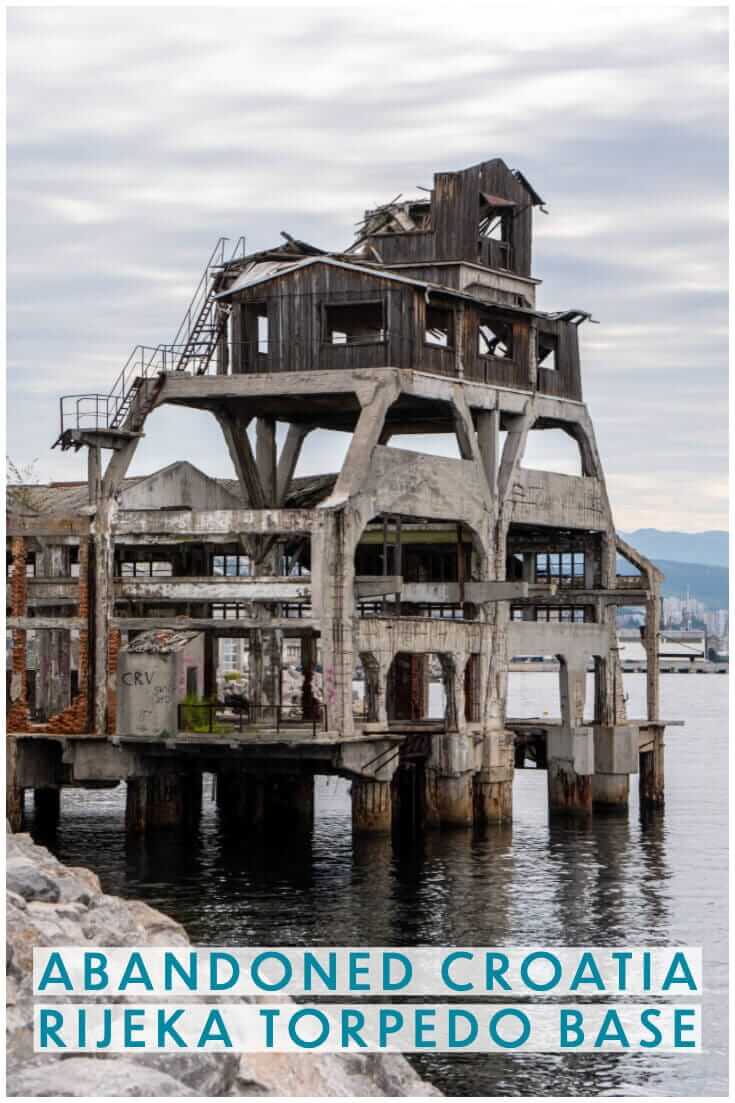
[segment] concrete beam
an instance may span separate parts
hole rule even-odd
[[[6,618],[6,628],[28,631],[47,630],[62,630],[83,629],[87,627],[87,619],[79,617],[10,617]]]
[[[281,630],[286,637],[296,638],[311,635],[314,631],[314,621],[310,618],[271,617],[264,612],[262,617],[243,617],[232,620],[220,618],[204,618],[176,617],[162,618],[158,616],[144,617],[112,617],[111,626],[124,631],[144,631],[152,629],[165,629],[203,631],[210,631],[220,638],[238,638],[248,633],[250,629]]]
[[[321,517],[317,510],[286,509],[240,510],[121,511],[113,528],[116,541],[140,544],[178,543],[189,540],[237,541],[242,534],[255,535],[308,534],[320,525]],[[127,536],[134,539],[124,540]]]
[[[226,602],[309,601],[311,597],[311,583],[299,577],[209,577],[180,577],[160,579],[140,578],[114,579],[115,599],[144,600],[165,603],[192,601],[201,602]]]

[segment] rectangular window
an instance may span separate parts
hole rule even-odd
[[[539,333],[537,341],[537,365],[547,370],[558,370],[558,336],[546,333]]]
[[[487,321],[480,322],[478,329],[478,355],[493,357],[501,359],[513,359],[513,333],[512,324],[497,320]]]
[[[249,577],[251,573],[251,561],[249,556],[238,554],[212,555],[211,575],[219,577]]]
[[[245,302],[242,307],[242,323],[243,327],[242,340],[242,350],[245,360],[249,358],[251,365],[258,354],[268,355],[269,351],[269,327],[268,304],[264,302]]]
[[[436,347],[449,348],[454,346],[454,311],[450,308],[427,305],[426,314],[425,343]]]
[[[583,588],[585,583],[585,556],[583,552],[553,552],[551,553],[536,553],[536,582],[555,582],[558,586]]]
[[[257,333],[258,351],[267,354],[269,351],[269,320],[266,312],[257,314]]]
[[[584,623],[585,617],[585,610],[583,606],[536,606],[533,610],[534,618],[537,622],[552,623]],[[512,620],[523,620],[523,614],[522,607],[514,607],[512,614]]]
[[[382,343],[386,337],[383,301],[373,301],[358,303],[327,304],[324,309],[324,319],[325,343],[333,345],[356,345]]]
[[[164,561],[140,560],[124,561],[120,564],[121,577],[141,577],[145,578],[158,577],[172,577],[173,572],[171,563]],[[78,563],[77,565],[77,577],[78,575]]]

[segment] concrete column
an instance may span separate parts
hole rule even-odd
[[[467,827],[472,825],[474,812],[474,790],[473,777],[476,769],[474,737],[465,733],[449,731],[434,738],[432,753],[426,767],[427,787],[427,804],[431,809],[431,816],[426,818],[429,825],[444,827]]]
[[[113,586],[112,588],[114,549],[112,531],[113,518],[117,508],[110,497],[102,497],[98,503],[94,521],[94,652],[90,657],[92,661],[94,692],[94,713],[93,730],[101,735],[107,734],[108,726],[108,699],[110,683],[115,681],[114,676],[108,676],[110,624],[114,603]]]
[[[437,775],[435,781],[437,797],[436,801],[440,826],[445,827],[472,827],[474,810],[473,774],[469,771],[455,776],[447,776]]]
[[[559,758],[549,758],[547,769],[548,795],[549,810],[550,814],[590,815],[592,811],[592,775],[580,775],[575,771],[573,761]]]
[[[372,781],[364,779],[355,779],[352,784],[352,816],[353,834],[389,832],[392,826],[392,808],[391,785],[390,781]]]
[[[640,752],[639,759],[639,792],[641,809],[663,808],[665,801],[664,776],[664,733],[663,728],[655,728],[653,736],[653,747],[649,750]]]
[[[312,719],[319,716],[319,707],[313,692],[313,677],[317,659],[317,639],[315,635],[301,637],[300,644],[302,673],[303,677],[302,692],[302,712],[305,719]]]
[[[661,615],[659,587],[655,586],[646,605],[646,624],[644,640],[647,660],[647,673],[646,677],[647,693],[647,720],[652,721],[660,720],[659,638]],[[663,762],[660,767],[663,771]]]
[[[592,780],[592,789],[593,809],[597,812],[617,812],[626,813],[628,808],[629,794],[629,774],[602,774],[594,773]]]
[[[491,729],[485,733],[483,744],[482,767],[473,777],[473,810],[475,824],[480,825],[512,821],[512,802],[514,767],[514,737],[512,731]]]
[[[485,773],[481,772],[475,775],[473,793],[474,805],[473,809],[475,825],[482,825],[492,823],[506,823],[512,821],[512,777],[506,777],[501,780],[492,780],[493,773],[488,780]]]
[[[593,725],[594,753],[593,804],[596,811],[611,812],[627,812],[630,774],[637,772],[639,763],[639,737],[638,730],[627,725]]]
[[[561,729],[549,729],[547,740],[548,762],[547,768],[548,804],[550,814],[590,815],[592,811],[592,792],[593,750],[591,729],[582,728],[585,699],[586,675],[585,664],[581,661],[571,668],[568,662],[561,657],[560,667]]]
[[[495,409],[490,411],[480,411],[477,416],[477,440],[491,496],[495,496],[497,488],[498,449],[499,439],[500,415],[499,410]]]
[[[58,825],[60,817],[60,803],[61,791],[60,788],[34,788],[34,818],[36,828],[46,832],[54,832]]]
[[[153,774],[128,780],[126,802],[126,830],[131,834],[140,834],[152,829],[182,827],[189,828],[197,823],[201,811],[202,795],[202,784],[201,773],[181,773],[160,770]]]

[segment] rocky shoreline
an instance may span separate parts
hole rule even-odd
[[[11,1096],[141,1097],[148,1096],[216,1097],[227,1096],[418,1096],[442,1094],[417,1075],[402,1055],[367,1054],[150,1054],[133,1058],[117,1054],[53,1056],[33,1053],[32,955],[34,946],[97,945],[101,946],[132,945],[174,946],[190,944],[183,926],[143,902],[105,895],[97,876],[91,870],[63,866],[46,848],[35,845],[28,834],[7,834],[7,1094]]]

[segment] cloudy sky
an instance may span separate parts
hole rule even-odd
[[[543,279],[540,307],[589,309],[602,324],[582,327],[584,389],[595,423],[619,528],[650,526],[693,531],[726,526],[727,370],[727,16],[725,8],[602,8],[538,11],[452,7],[452,24],[416,7],[402,10],[251,8],[15,8],[9,15],[9,234],[8,453],[18,465],[36,462],[41,478],[84,478],[84,456],[53,451],[60,393],[108,390],[133,345],[170,341],[216,237],[246,235],[249,250],[270,246],[283,229],[329,249],[349,245],[355,221],[367,206],[432,183],[432,175],[498,155],[523,171],[546,199],[550,214],[536,216],[535,275]],[[219,431],[210,415],[163,409],[150,418],[131,473],[144,473],[176,458],[187,458],[213,474],[232,474]],[[333,469],[338,457],[331,442],[313,438],[304,454],[302,472]]]

